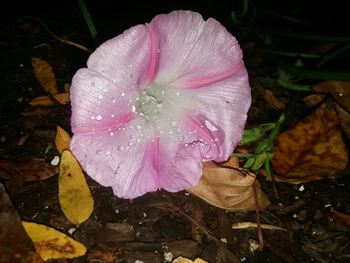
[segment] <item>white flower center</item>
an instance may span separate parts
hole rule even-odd
[[[165,98],[165,91],[162,89],[158,87],[153,86],[149,86],[148,88],[143,91],[142,92],[139,97],[138,102],[137,100],[136,110],[138,114],[147,120],[155,120],[159,119],[159,116],[163,107],[163,105]]]

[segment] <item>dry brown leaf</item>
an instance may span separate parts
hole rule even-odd
[[[342,81],[327,81],[313,86],[313,90],[318,91],[316,92],[330,93],[335,101],[343,107],[349,112],[350,112],[350,82]]]
[[[269,106],[274,109],[281,109],[285,108],[285,104],[280,100],[274,96],[273,92],[269,90],[265,90],[264,95],[264,99]]]
[[[310,106],[315,106],[323,101],[326,97],[326,95],[324,94],[312,94],[307,96],[303,99],[306,104]]]
[[[70,148],[70,144],[71,138],[69,134],[62,128],[59,126],[57,126],[56,136],[55,138],[55,142],[56,148],[61,155],[64,150],[68,150]]]
[[[74,258],[82,256],[86,253],[86,249],[84,245],[67,236],[67,235],[47,226],[30,222],[21,221],[27,233],[32,240],[36,249],[37,253],[45,260],[52,259],[57,259]]]
[[[44,160],[40,159],[28,159],[30,160],[11,162],[13,161],[0,160],[0,177],[4,179],[10,179],[15,177],[19,177],[25,181],[31,181],[44,180],[58,173],[58,168],[48,163]]]
[[[21,220],[19,215],[12,203],[2,184],[0,182],[0,220],[1,224],[0,231],[0,262],[6,263],[10,263],[14,262],[19,263],[41,263],[42,261],[39,255],[35,252],[35,248],[31,240],[27,234],[21,223]]]
[[[32,60],[32,64],[33,72],[35,77],[43,88],[44,88],[44,90],[52,95],[58,94],[57,93],[57,87],[56,82],[55,75],[51,66],[44,60],[40,58],[33,57]]]
[[[337,112],[340,122],[341,126],[343,130],[349,139],[350,137],[350,113],[347,111],[342,107],[339,104],[335,103],[335,108]]]
[[[208,262],[200,258],[197,258],[193,261],[187,258],[181,257],[182,256],[178,257],[171,262],[174,263],[208,263]]]
[[[203,174],[198,185],[187,190],[189,192],[197,196],[212,205],[231,211],[252,210],[256,210],[257,208],[255,201],[254,192],[256,192],[258,203],[260,209],[265,209],[270,203],[265,194],[261,191],[260,186],[254,174],[240,168],[228,167],[220,167],[211,162],[205,162],[203,169]]]
[[[331,101],[325,101],[316,111],[292,128],[282,133],[276,138],[274,148],[274,155],[271,161],[275,180],[298,184],[325,177],[334,176],[339,172],[345,169],[348,162],[348,152],[344,143],[337,114]]]
[[[78,225],[88,219],[91,214],[93,210],[94,202],[91,193],[79,164],[73,155],[69,150],[64,150],[62,154],[60,166],[59,185],[59,200],[61,208],[68,220],[74,224]]]
[[[35,106],[52,106],[56,104],[59,104],[63,105],[67,104],[70,100],[70,93],[66,92],[65,93],[61,93],[51,96],[53,97],[47,96],[40,96],[35,98],[29,102],[30,105]]]

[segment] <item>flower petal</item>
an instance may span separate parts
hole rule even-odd
[[[109,128],[118,127],[129,121],[132,117],[132,101],[129,99],[137,96],[137,91],[127,90],[127,87],[117,85],[98,73],[88,69],[80,69],[75,75],[72,82],[71,95],[71,102],[72,110],[71,125],[74,133],[81,133],[92,132],[100,130],[108,130]]]
[[[142,195],[148,192],[155,191],[159,188],[159,181],[156,166],[158,155],[158,145],[144,137],[142,131],[135,128],[138,124],[136,120],[126,125],[122,128],[118,128],[109,132],[103,131],[93,134],[78,134],[73,137],[71,144],[72,151],[85,171],[94,179],[103,186],[111,186],[116,196],[123,198],[134,198]]]
[[[158,38],[160,54],[159,60],[158,71],[155,81],[161,85],[170,84],[185,88],[198,88],[227,78],[234,75],[244,67],[242,60],[242,52],[237,41],[219,22],[212,18],[205,21],[199,13],[187,11],[175,11],[165,15],[158,15],[152,20],[151,24]]]
[[[157,63],[158,55],[158,51],[157,40],[154,32],[145,25],[137,25],[127,30],[122,34],[103,43],[88,59],[88,68],[98,72],[109,79],[118,84],[125,86],[126,89],[139,89],[144,87],[152,81]]]
[[[158,167],[159,179],[160,186],[166,190],[171,192],[175,192],[190,188],[198,184],[200,178],[202,174],[202,165],[199,145],[195,143],[190,145],[190,144],[179,144],[165,140],[160,138],[159,155]]]
[[[212,155],[214,161],[224,161],[228,159],[241,139],[243,132],[247,116],[247,114],[251,101],[251,97],[247,73],[245,69],[241,69],[235,76],[196,90],[193,94],[193,107],[187,111],[193,114],[201,124],[201,126],[207,128],[206,131],[210,133],[214,140],[219,150],[217,155]],[[205,120],[204,118],[200,116],[205,116]],[[203,158],[203,160],[209,160]]]

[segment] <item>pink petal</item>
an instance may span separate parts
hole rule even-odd
[[[160,139],[158,169],[160,186],[166,190],[171,192],[175,192],[190,188],[198,184],[200,178],[202,174],[202,165],[200,153],[199,145],[195,143],[191,144],[180,144],[167,141],[169,140]]]
[[[152,81],[155,73],[158,57],[158,51],[157,40],[153,30],[145,25],[137,25],[127,30],[122,34],[114,38],[103,43],[90,57],[87,63],[88,64],[88,68],[98,72],[112,81],[128,89],[139,89],[144,87]]]
[[[182,88],[197,88],[211,84],[227,78],[234,75],[244,67],[242,60],[242,53],[237,41],[219,22],[214,19],[210,18],[205,22],[199,13],[187,11],[174,11],[167,15],[158,15],[152,20],[151,24],[158,38],[160,54],[159,60],[158,71],[155,82],[165,85],[170,83]]]
[[[200,123],[212,137],[216,139],[215,143],[218,148],[218,153],[216,157],[212,151],[212,160],[219,161],[224,161],[228,159],[241,139],[245,124],[249,107],[251,102],[251,97],[247,73],[245,69],[242,69],[234,76],[214,84],[208,85],[195,91],[193,97],[194,102],[192,107],[189,111],[195,116]],[[206,156],[202,156],[202,160],[210,160],[203,158]],[[205,120],[204,118],[200,116],[205,116]]]
[[[137,92],[134,90],[127,90],[127,87],[116,84],[94,71],[87,69],[80,69],[75,75],[72,82],[71,95],[71,102],[72,110],[71,125],[74,133],[83,133],[101,130],[106,130],[110,128],[118,127],[129,121],[132,117],[132,104],[129,100],[133,97],[136,97]]]
[[[159,188],[159,181],[156,169],[158,154],[158,147],[157,143],[144,138],[141,130],[134,129],[138,125],[137,121],[133,121],[121,128],[118,128],[93,134],[75,134],[71,142],[71,149],[74,154],[85,171],[94,179],[103,186],[111,186],[116,196],[123,198],[134,198],[142,195],[148,192],[155,191]]]

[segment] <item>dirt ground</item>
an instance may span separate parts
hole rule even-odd
[[[232,224],[242,222],[257,222],[256,211],[230,212],[210,205],[187,192],[169,193],[163,190],[155,193],[149,193],[133,200],[125,200],[115,197],[111,189],[102,186],[85,176],[96,204],[91,217],[77,228],[65,218],[58,201],[58,167],[51,170],[54,175],[45,180],[25,181],[19,176],[0,180],[11,200],[13,209],[17,211],[22,220],[44,224],[63,232],[84,244],[88,249],[85,256],[74,259],[49,260],[48,262],[146,262],[165,262],[170,255],[174,258],[181,256],[192,259],[199,257],[209,262],[346,262],[350,259],[350,213],[349,170],[345,169],[339,176],[294,185],[287,183],[270,183],[259,172],[257,178],[271,203],[267,209],[260,212],[261,223],[282,227],[283,230],[262,229],[264,247],[260,252],[258,231],[256,227],[232,229]],[[101,43],[133,25],[150,21],[154,15],[176,9],[191,9],[216,18],[233,32],[241,43],[251,80],[253,102],[246,127],[252,128],[264,123],[274,121],[284,111],[287,120],[281,130],[287,129],[305,117],[312,110],[300,101],[307,92],[270,88],[277,94],[288,98],[288,104],[282,109],[271,108],[262,98],[262,93],[266,86],[266,78],[276,78],[277,69],[281,62],[295,62],[298,57],[265,52],[261,50],[292,50],[297,53],[314,48],[325,48],[325,44],[316,40],[287,38],[284,33],[309,32],[330,37],[345,35],[340,26],[345,20],[340,7],[330,6],[328,10],[311,6],[304,6],[297,1],[286,9],[269,0],[264,7],[259,1],[250,2],[249,17],[245,16],[235,22],[230,19],[231,10],[243,8],[239,5],[224,0],[219,4],[215,1],[193,2],[182,1],[131,2],[122,7],[110,1],[86,1],[99,34],[97,39],[92,39],[76,1],[39,1],[33,2],[5,1],[6,8],[1,10],[0,71],[0,159],[14,162],[23,167],[28,160],[38,159],[50,164],[58,153],[54,145],[56,126],[60,126],[70,133],[70,105],[56,105],[52,107],[35,107],[28,105],[32,99],[46,94],[34,77],[31,62],[32,57],[41,57],[53,67],[59,89],[63,93],[65,84],[70,83],[73,75],[79,68],[84,67],[89,54],[74,45],[66,44],[68,40],[93,50]],[[329,69],[342,70],[348,61],[350,55],[345,53],[343,57],[328,64]],[[294,23],[287,19],[281,19],[282,14],[293,16],[310,23]],[[11,224],[1,223],[1,228],[10,228]],[[305,79],[305,83],[313,83],[317,80]],[[312,66],[314,62],[307,60],[304,64]],[[318,15],[313,16],[307,15],[316,10]]]

